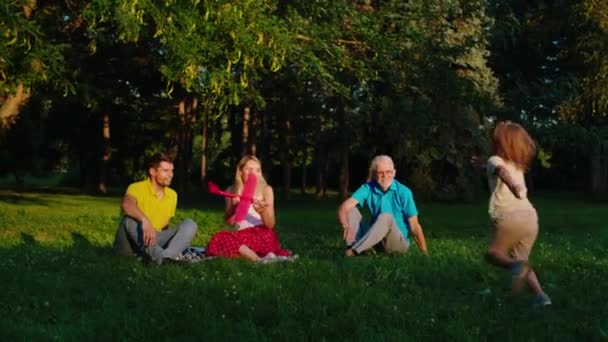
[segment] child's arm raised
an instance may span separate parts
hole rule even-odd
[[[526,193],[525,188],[522,184],[517,184],[511,176],[508,170],[503,166],[499,165],[495,167],[494,172],[511,191],[517,199],[521,199],[526,197]]]

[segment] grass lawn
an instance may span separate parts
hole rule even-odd
[[[533,199],[539,211],[541,232],[532,255],[532,261],[545,288],[555,302],[552,307],[537,309],[528,306],[529,295],[509,295],[509,274],[483,263],[481,256],[489,237],[485,201],[466,204],[419,203],[420,218],[428,240],[430,256],[425,257],[414,247],[407,256],[373,256],[345,259],[342,255],[342,242],[335,214],[337,203],[335,199],[320,201],[301,198],[277,202],[278,233],[284,246],[301,255],[297,262],[265,265],[252,264],[239,260],[212,260],[185,266],[147,267],[136,259],[113,257],[111,247],[119,217],[119,197],[96,197],[74,194],[20,193],[0,190],[0,270],[2,277],[0,296],[0,330],[3,341],[36,340],[252,340],[328,340],[396,341],[411,340],[608,340],[608,204],[588,201],[580,197],[549,194]],[[200,226],[194,245],[205,245],[212,233],[222,229],[221,199],[215,197],[180,205],[177,219],[192,217]]]

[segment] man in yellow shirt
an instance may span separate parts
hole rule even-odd
[[[177,203],[177,193],[169,187],[173,176],[173,160],[167,154],[157,153],[150,160],[148,171],[149,177],[145,180],[130,184],[121,203],[123,216],[118,228],[114,245],[115,253],[128,256],[139,255],[159,265],[168,260],[177,260],[183,250],[189,246],[197,231],[197,225],[192,219],[186,219],[174,228],[169,227],[170,220],[175,214]]]

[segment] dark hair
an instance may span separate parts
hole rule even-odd
[[[147,164],[147,171],[151,168],[158,168],[161,162],[165,162],[172,163],[174,162],[173,158],[168,154],[160,152],[157,152],[159,153],[155,153],[152,157],[151,156]]]

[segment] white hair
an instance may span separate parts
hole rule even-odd
[[[394,170],[394,163],[391,157],[387,155],[378,155],[373,158],[370,164],[369,173],[369,179],[375,179],[374,176],[375,176],[375,172],[377,169],[377,165],[382,162],[386,162],[390,164],[393,168]]]

